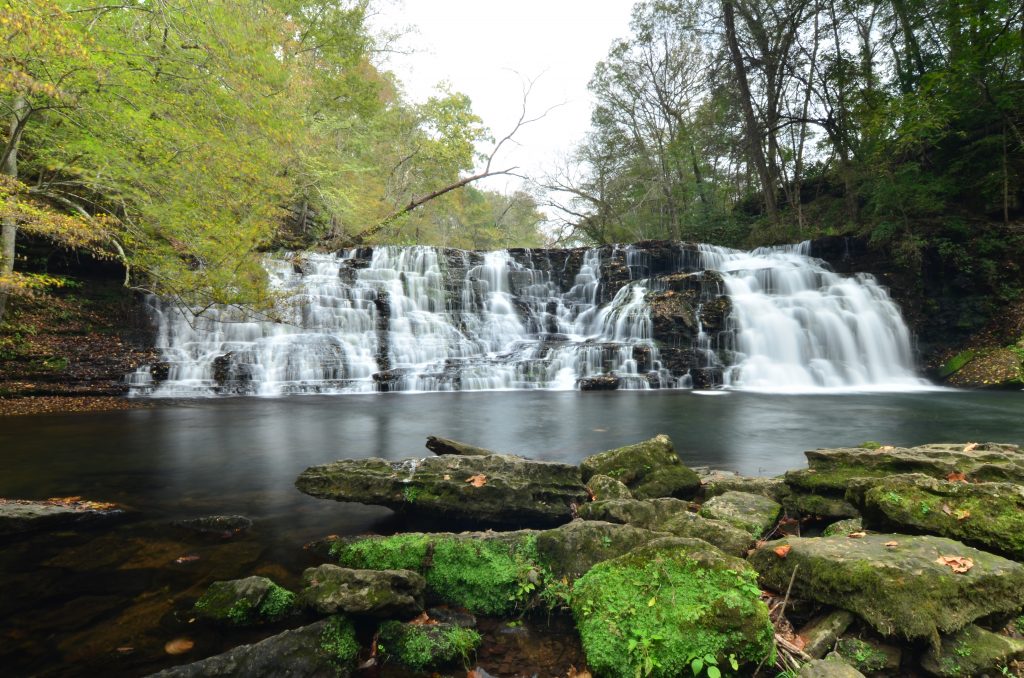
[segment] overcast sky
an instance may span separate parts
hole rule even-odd
[[[584,136],[589,125],[590,101],[587,85],[596,62],[604,58],[614,38],[627,37],[632,0],[379,0],[374,25],[386,29],[409,27],[414,30],[399,42],[403,48],[413,50],[410,55],[392,54],[384,64],[398,75],[412,100],[421,101],[433,93],[438,82],[445,81],[472,98],[473,108],[498,139],[512,130],[521,110],[523,80],[535,79],[527,111],[534,116],[556,105],[545,118],[519,131],[519,146],[503,150],[493,167],[518,165],[528,174],[539,175]],[[507,180],[497,179],[487,184],[488,189],[506,189]]]

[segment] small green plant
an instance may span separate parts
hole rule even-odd
[[[331,662],[340,668],[348,669],[354,664],[359,652],[359,647],[354,628],[351,621],[343,617],[336,616],[329,619],[326,623],[319,640],[321,650],[329,657]]]
[[[954,651],[958,656],[963,657],[969,657],[973,655],[973,651],[971,647],[965,644],[960,644]]]
[[[903,504],[903,497],[895,491],[890,491],[886,493],[885,498],[886,502],[894,505],[899,506]]]
[[[882,444],[876,441],[864,441],[859,447],[863,449],[874,450],[880,449],[882,446]]]
[[[275,621],[285,616],[292,610],[296,595],[290,591],[282,587],[275,584],[270,589],[259,606],[258,612],[260,616],[270,621]]]
[[[407,503],[414,503],[420,494],[421,490],[422,489],[414,487],[408,486],[403,489],[403,497]]]
[[[923,500],[919,502],[919,511],[923,517],[927,515],[931,512],[931,506]]]

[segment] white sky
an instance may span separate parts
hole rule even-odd
[[[421,102],[433,93],[438,82],[446,81],[472,99],[474,109],[498,140],[512,130],[521,111],[523,83],[528,79],[536,80],[527,103],[529,118],[557,105],[544,119],[523,128],[516,136],[519,146],[505,145],[491,169],[516,165],[527,175],[540,176],[584,135],[589,126],[591,102],[587,87],[596,63],[605,57],[614,38],[627,37],[633,0],[379,0],[373,25],[386,31],[409,26],[414,30],[399,42],[403,49],[414,51],[410,55],[392,54],[384,64],[398,75],[411,99]],[[487,189],[502,190],[518,187],[519,181],[498,176],[486,184]]]

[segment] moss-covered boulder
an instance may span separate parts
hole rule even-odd
[[[476,630],[448,623],[403,623],[396,621],[390,621],[380,625],[376,652],[388,662],[395,662],[417,671],[457,666],[467,667],[482,638]]]
[[[730,555],[743,556],[754,542],[751,534],[726,522],[703,517],[690,510],[690,503],[669,497],[651,500],[619,500],[594,502],[580,506],[579,513],[582,518],[631,525],[656,532],[666,533],[678,537],[703,539]]]
[[[1024,560],[1024,486],[1011,483],[970,483],[939,480],[920,474],[891,477],[876,483],[864,495],[862,509],[868,527],[879,529],[895,529],[902,532],[933,534],[950,538],[1019,560]]]
[[[774,526],[778,519],[782,506],[764,495],[733,491],[728,491],[707,501],[700,509],[700,515],[706,518],[723,521],[750,533],[754,538],[759,538]]]
[[[410,570],[425,577],[427,600],[451,604],[478,613],[498,615],[512,613],[528,606],[538,585],[541,567],[537,546],[537,531],[524,530],[512,532],[401,534],[385,537],[363,537],[339,540],[331,546],[331,553],[341,566],[361,569]]]
[[[951,633],[977,619],[993,614],[1015,613],[1024,607],[1024,566],[1007,559],[972,548],[952,540],[931,536],[869,535],[855,539],[843,536],[814,538],[785,538],[760,548],[750,556],[750,561],[760,574],[764,586],[783,592],[793,581],[792,596],[853,611],[882,635],[937,642],[939,633]],[[781,556],[779,548],[790,546]],[[792,579],[794,568],[800,574]]]
[[[334,617],[300,628],[286,631],[253,644],[238,646],[225,653],[196,662],[163,670],[152,676],[162,678],[191,678],[253,676],[287,676],[291,678],[346,678],[353,674],[359,650],[354,628],[351,622],[341,617]]]
[[[533,461],[510,455],[471,456],[446,455],[395,462],[381,459],[343,460],[306,469],[295,482],[300,490],[315,497],[383,506],[399,511],[415,512],[419,516],[463,520],[485,525],[552,526],[568,522],[572,517],[572,506],[583,503],[588,497],[577,467],[561,463]]]
[[[659,435],[651,439],[631,445],[595,454],[583,460],[580,465],[583,480],[587,481],[594,475],[606,475],[625,484],[636,498],[641,499],[660,497],[693,497],[700,488],[700,480],[697,474],[682,464],[669,437],[665,435]]]
[[[732,491],[763,495],[780,503],[791,491],[782,477],[769,477],[743,476],[733,472],[716,470],[710,470],[703,472],[698,472],[702,483],[702,495],[707,499]]]
[[[783,508],[789,516],[823,519],[845,519],[859,517],[859,510],[842,496],[823,494],[815,494],[799,491],[793,491],[782,499]]]
[[[361,570],[345,568],[330,564],[324,564],[314,568],[308,568],[303,574],[303,589],[298,597],[302,605],[322,614],[344,613],[382,617],[401,617],[415,614],[423,609],[423,596],[426,582],[420,574],[407,570]]]
[[[785,473],[786,483],[795,491],[843,496],[851,479],[858,478],[883,478],[894,474],[921,473],[932,477],[945,479],[952,473],[962,473],[970,481],[995,481],[1024,482],[1024,454],[1017,445],[993,443],[959,443],[955,444],[932,444],[906,448],[888,446],[852,448],[821,449],[805,452],[809,469]]]
[[[812,619],[805,627],[801,628],[798,634],[803,642],[803,651],[812,658],[821,658],[834,648],[837,641],[855,620],[854,615],[846,610],[833,610],[828,613]]]
[[[943,637],[939,646],[930,648],[921,661],[921,667],[931,674],[945,678],[960,678],[969,676],[992,675],[1004,675],[1001,669],[1016,660],[1024,659],[1024,641],[989,631],[972,624],[955,634]]]
[[[898,647],[869,638],[845,637],[838,641],[835,651],[844,660],[859,671],[867,675],[881,675],[885,676],[898,675],[902,659],[902,651]]]
[[[599,474],[591,477],[587,483],[587,487],[594,501],[612,500],[619,499],[632,499],[633,495],[625,484],[608,476]]]
[[[837,655],[831,655],[826,659],[815,659],[802,665],[796,678],[865,678],[863,673],[852,667]]]
[[[690,675],[695,659],[702,665],[757,665],[763,661],[770,665],[774,658],[774,633],[766,605],[761,601],[755,573],[742,560],[727,555],[699,539],[664,538],[641,547],[621,557],[597,565],[574,584],[571,606],[591,671],[600,676],[633,678],[636,674],[660,677]]]
[[[630,525],[588,520],[578,520],[558,528],[539,532],[536,541],[537,550],[544,568],[556,579],[567,577],[574,579],[584,574],[596,564],[622,555],[639,546],[666,535]]]
[[[847,536],[853,533],[858,533],[864,531],[863,519],[859,518],[850,518],[835,522],[827,526],[822,532],[822,536],[826,537],[837,536]]]
[[[214,582],[194,605],[194,612],[198,618],[217,623],[238,626],[247,626],[278,621],[296,611],[296,599],[295,594],[278,585],[268,578],[259,576],[252,576],[244,579]]]

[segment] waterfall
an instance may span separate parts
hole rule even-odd
[[[259,321],[230,308],[210,308],[197,315],[156,298],[149,298],[162,360],[128,377],[134,394],[171,397],[222,394],[275,394],[527,389],[582,390],[708,387],[779,391],[826,389],[914,389],[924,384],[914,374],[910,333],[886,291],[870,276],[841,277],[808,255],[808,245],[743,252],[704,245],[654,242],[576,250],[506,250],[483,253],[421,246],[354,249],[334,254],[296,253],[265,261],[271,289],[283,298],[280,322]]]

